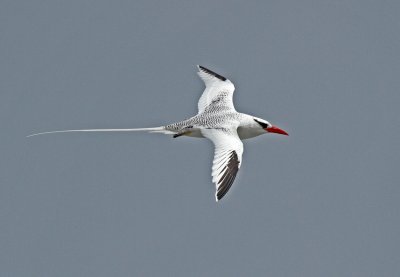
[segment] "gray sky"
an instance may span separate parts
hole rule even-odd
[[[0,120],[2,128],[0,150],[0,276],[342,276],[399,276],[400,272],[399,106],[400,102],[400,1],[266,1],[262,4],[239,1],[157,1],[6,1],[0,3]],[[213,149],[210,141],[150,134],[67,134],[25,138],[30,133],[60,129],[91,128],[153,127],[183,119],[194,114],[203,85],[196,75],[196,64],[204,65],[231,79],[237,88],[234,98],[237,110],[264,118],[288,131],[290,136],[262,136],[246,142],[242,167],[232,189],[220,203],[216,204],[210,174]]]

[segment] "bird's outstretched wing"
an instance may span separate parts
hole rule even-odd
[[[235,88],[232,82],[226,78],[202,66],[198,65],[199,70],[198,74],[205,83],[206,87],[202,95],[199,100],[198,105],[198,112],[201,113],[214,101],[219,100],[223,100],[225,105],[230,109],[235,110],[232,99]]]
[[[212,180],[216,187],[216,201],[219,201],[227,193],[231,186],[241,165],[243,149],[243,143],[239,138],[235,129],[202,129],[201,131],[203,135],[214,143],[215,149],[212,171]]]

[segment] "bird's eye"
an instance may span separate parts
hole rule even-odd
[[[264,129],[269,127],[270,126],[266,123],[260,121],[256,119],[253,119],[260,125],[262,125],[260,126]]]

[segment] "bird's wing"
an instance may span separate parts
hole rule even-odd
[[[198,74],[204,82],[206,86],[205,90],[200,98],[198,104],[198,109],[201,114],[209,106],[214,102],[220,102],[220,100],[223,100],[225,106],[235,111],[232,99],[235,88],[232,82],[226,78],[202,66],[198,65],[199,70]]]
[[[214,143],[215,149],[212,170],[212,180],[216,187],[216,201],[218,201],[227,193],[231,186],[241,165],[243,149],[243,144],[239,137],[238,137],[236,129],[202,129],[201,131],[203,135]]]

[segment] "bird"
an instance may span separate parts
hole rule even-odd
[[[148,128],[110,129],[87,129],[65,130],[36,133],[28,136],[29,137],[47,134],[75,132],[126,132],[145,131],[153,133],[161,133],[170,135],[174,138],[185,136],[199,138],[205,138],[211,140],[214,145],[214,155],[211,173],[212,181],[215,185],[215,200],[218,202],[227,194],[233,183],[242,164],[243,144],[243,140],[259,136],[260,135],[273,133],[288,136],[287,132],[272,124],[266,120],[248,114],[237,112],[233,103],[233,95],[235,88],[234,84],[230,80],[219,74],[203,66],[197,65],[198,71],[197,73],[204,83],[205,88],[198,102],[198,113],[190,118],[163,126]]]

